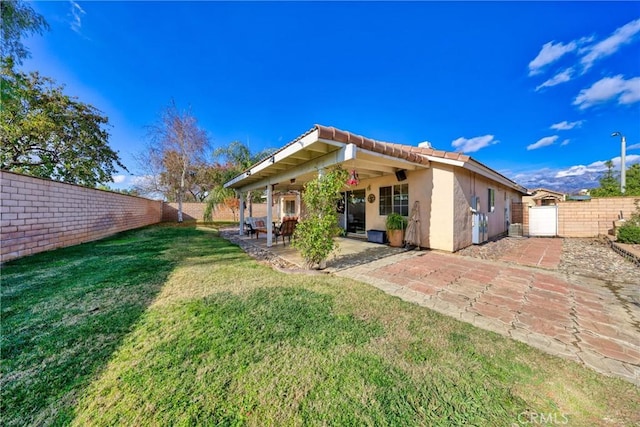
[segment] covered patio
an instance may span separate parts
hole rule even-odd
[[[364,264],[407,251],[402,248],[394,248],[382,244],[372,243],[362,239],[341,237],[336,237],[337,248],[328,258],[324,272],[331,273]],[[238,233],[236,228],[224,230],[225,237],[242,247],[247,251],[261,252],[268,258],[277,257],[301,270],[308,270],[303,259],[300,254],[288,241],[284,245],[281,240],[268,245],[267,236],[258,237]]]
[[[401,146],[376,141],[333,128],[317,125],[270,156],[257,163],[241,174],[225,184],[225,187],[234,189],[240,200],[240,223],[239,236],[244,235],[244,225],[246,221],[245,200],[248,191],[265,191],[267,206],[273,206],[275,195],[290,195],[289,200],[294,200],[296,204],[296,213],[300,212],[300,193],[307,182],[316,178],[329,168],[339,166],[350,171],[357,171],[357,180],[361,181],[386,176],[396,176],[410,171],[429,168],[429,160],[407,150]],[[352,232],[366,238],[364,218],[359,222],[357,217],[352,219],[345,215],[341,225],[347,233]],[[265,223],[266,231],[266,247],[272,247],[274,243],[274,225],[279,218],[274,218],[271,209],[268,209]],[[366,203],[364,197],[351,194],[352,199],[358,198],[358,203]],[[349,239],[339,239],[345,241],[344,248],[349,248]],[[352,243],[355,245],[367,242]]]

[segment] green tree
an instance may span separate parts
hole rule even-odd
[[[590,192],[591,196],[596,197],[605,197],[616,196],[621,195],[620,190],[620,184],[618,180],[614,177],[613,162],[609,159],[605,164],[607,171],[603,175],[600,180],[600,187],[591,190]]]
[[[625,196],[640,196],[640,163],[636,163],[626,170],[626,181]]]
[[[36,72],[26,73],[16,71],[14,65],[20,65],[31,54],[21,41],[22,37],[36,33],[41,33],[49,27],[43,17],[35,12],[27,2],[11,0],[1,0],[0,5],[0,15],[2,19],[1,56],[2,77],[0,83],[0,168],[35,176],[90,186],[111,181],[117,166],[125,170],[117,153],[108,146],[107,118],[97,109],[63,93],[63,88],[55,85],[52,79],[41,76]]]
[[[1,86],[0,129],[0,168],[40,177],[53,179],[92,187],[99,183],[110,182],[118,166],[126,171],[117,153],[108,146],[109,133],[104,129],[109,120],[96,108],[64,94],[62,87],[55,86],[54,81],[35,72],[27,74],[15,71],[8,62],[3,64]]]
[[[305,185],[303,196],[306,212],[295,230],[295,241],[291,244],[299,250],[308,267],[321,266],[328,256],[337,247],[334,238],[340,231],[336,209],[336,204],[342,197],[340,192],[344,189],[348,174],[345,170],[337,168],[319,176]]]
[[[49,26],[43,17],[34,11],[28,3],[22,1],[10,0],[1,0],[0,5],[1,29],[2,29],[1,48],[2,64],[12,67],[14,63],[18,65],[22,64],[23,60],[29,57],[30,53],[21,41],[22,37],[38,33],[41,34],[44,30],[48,30]]]
[[[607,170],[600,179],[600,187],[591,190],[590,195],[594,197],[604,197],[621,196],[622,194],[620,190],[620,182],[614,174],[613,165],[613,161],[608,161],[604,164],[607,166]],[[635,163],[626,169],[626,184],[624,196],[640,196],[640,164]]]
[[[217,206],[223,205],[231,209],[235,219],[236,212],[239,208],[239,203],[235,191],[224,187],[224,184],[250,167],[255,163],[273,153],[274,149],[267,149],[256,153],[252,153],[248,145],[240,141],[233,141],[229,145],[217,148],[213,153],[216,162],[212,168],[215,172],[211,175],[217,178],[214,185],[210,188],[206,201],[207,205],[205,209],[204,216],[205,221],[212,221],[213,214]],[[252,216],[252,206],[253,202],[260,202],[263,191],[251,191],[247,193],[247,198],[249,205],[249,216]]]

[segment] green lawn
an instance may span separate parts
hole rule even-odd
[[[123,233],[100,241],[28,257],[2,265],[2,423],[8,425],[299,425],[443,425],[532,425],[542,417],[570,425],[638,425],[640,421],[640,389],[622,380],[604,377],[574,363],[555,358],[527,346],[405,302],[364,284],[330,276],[281,274],[254,261],[237,247],[218,237],[215,228],[159,226]]]

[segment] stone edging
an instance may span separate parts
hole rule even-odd
[[[638,266],[640,267],[640,257],[623,248],[612,240],[608,239],[610,244],[611,248],[620,255],[634,263]]]

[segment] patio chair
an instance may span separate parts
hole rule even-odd
[[[275,231],[276,239],[276,243],[277,245],[278,237],[282,237],[283,245],[285,247],[285,237],[288,237],[290,242],[295,229],[298,222],[296,219],[289,219],[284,221],[279,228]]]
[[[267,229],[265,223],[265,221],[261,219],[256,219],[254,222],[254,226],[252,227],[255,233],[256,237],[256,239],[259,238],[259,234],[262,233],[267,233]]]
[[[251,223],[247,222],[244,225],[244,229],[245,235],[250,236],[254,235],[256,232],[254,228]]]

